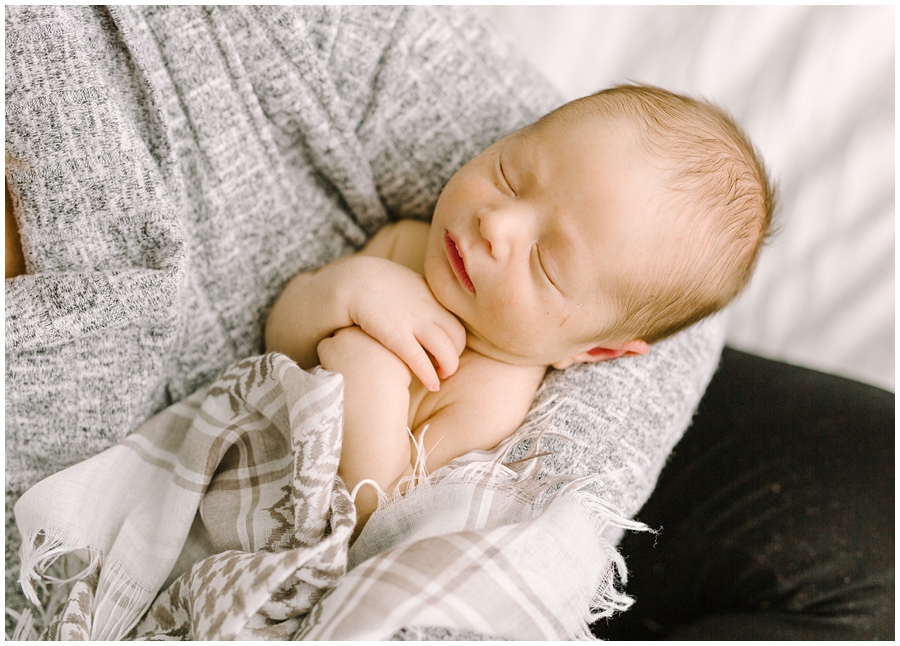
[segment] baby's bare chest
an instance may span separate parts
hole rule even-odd
[[[532,402],[545,373],[545,368],[536,366],[518,366],[502,363],[466,348],[460,358],[459,366],[455,374],[441,383],[441,389],[437,392],[429,392],[415,376],[409,388],[410,398],[408,414],[409,428],[414,431],[427,423],[430,418],[440,411],[450,406],[464,407],[470,414],[465,417],[470,420],[479,416],[471,414],[481,409],[491,409],[484,419],[495,419],[498,409],[508,410],[510,416],[524,418]]]

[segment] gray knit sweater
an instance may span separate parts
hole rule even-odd
[[[111,446],[152,414],[213,379],[228,363],[263,351],[263,323],[273,302],[289,278],[358,248],[386,222],[402,217],[428,219],[443,184],[465,161],[505,133],[529,123],[561,102],[556,93],[478,16],[462,9],[431,7],[34,7],[6,7],[6,171],[19,222],[28,275],[6,281],[6,379],[7,605],[22,607],[10,584],[16,575],[18,539],[10,509],[20,494],[39,479]],[[718,360],[723,326],[712,320],[655,347],[649,356],[550,373],[544,387],[564,400],[550,426],[573,441],[552,443],[547,472],[608,473],[594,490],[627,515],[635,514],[649,495],[669,451],[682,434]]]

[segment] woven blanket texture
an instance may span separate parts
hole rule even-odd
[[[606,524],[642,530],[582,490],[585,481],[567,477],[538,480],[540,457],[501,463],[513,444],[534,437],[546,415],[538,414],[494,454],[469,455],[426,478],[418,473],[410,491],[381,506],[353,547],[355,554],[348,574],[348,548],[356,517],[351,498],[337,474],[342,432],[342,377],[322,370],[306,372],[282,354],[268,354],[234,364],[213,384],[155,416],[113,448],[38,483],[19,500],[15,512],[24,536],[23,583],[31,599],[54,616],[43,637],[62,640],[175,639],[317,640],[386,639],[406,626],[427,625],[517,639],[572,639],[589,635],[589,621],[627,608],[631,601],[616,589],[617,578],[625,576],[623,560],[601,535]],[[49,574],[63,558],[71,568],[75,557],[84,562],[64,602],[54,609],[47,602],[58,583]]]

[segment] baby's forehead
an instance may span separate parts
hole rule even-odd
[[[626,113],[607,114],[594,111],[571,111],[551,114],[515,133],[517,141],[521,142],[524,151],[537,152],[571,157],[571,161],[578,161],[574,150],[587,157],[591,151],[604,150],[618,159],[640,160],[641,165],[645,167],[642,172],[657,175],[663,180],[675,171],[672,157],[665,153],[665,146],[652,146],[642,120],[638,116]],[[570,144],[558,146],[545,145],[555,143]],[[672,137],[677,138],[677,133],[671,133]]]

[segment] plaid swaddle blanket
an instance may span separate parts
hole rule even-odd
[[[52,639],[387,639],[404,627],[439,626],[516,639],[567,639],[589,637],[588,621],[627,608],[631,601],[616,589],[617,578],[624,578],[623,560],[599,535],[609,522],[635,530],[642,527],[619,516],[569,478],[537,479],[539,414],[494,452],[469,454],[424,479],[420,473],[405,496],[387,497],[351,548],[350,541],[356,518],[351,496],[337,474],[342,430],[342,378],[325,370],[304,371],[282,354],[268,354],[233,364],[217,381],[153,417],[115,447],[37,483],[16,504],[16,519],[23,537],[21,582],[30,599],[46,610],[49,589],[64,586],[65,595],[43,635]],[[504,465],[502,458],[523,441],[531,441],[530,458]],[[61,567],[79,563],[80,573],[66,581],[57,576]]]

